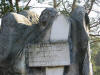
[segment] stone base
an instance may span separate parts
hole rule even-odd
[[[63,75],[64,69],[64,67],[46,67],[46,75]]]
[[[63,66],[61,67],[44,67],[32,68],[31,69],[27,75],[63,75],[64,71],[64,67]]]

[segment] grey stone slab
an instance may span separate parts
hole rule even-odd
[[[70,65],[70,56],[69,47],[68,43],[56,43],[48,44],[50,43],[46,44],[38,44],[32,45],[30,49],[29,50],[29,66],[32,67],[49,66],[59,66]]]
[[[60,67],[46,67],[46,75],[63,75],[64,70],[64,66]]]

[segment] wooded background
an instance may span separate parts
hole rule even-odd
[[[0,0],[0,16],[2,19],[2,16],[9,12],[19,12],[23,10],[29,10],[33,8],[38,8],[34,6],[29,6],[30,3],[34,1],[41,4],[46,3],[51,6],[55,8],[60,12],[68,16],[69,16],[72,11],[73,11],[76,6],[77,8],[77,4],[81,5],[85,7],[88,15],[89,15],[90,19],[90,24],[88,25],[89,29],[90,41],[91,50],[92,58],[91,60],[93,64],[93,67],[94,75],[100,75],[100,0]],[[19,4],[20,2],[27,3],[23,6],[22,6]],[[41,6],[37,7],[41,9]],[[45,8],[44,6],[43,8]],[[94,15],[96,16],[93,16]]]

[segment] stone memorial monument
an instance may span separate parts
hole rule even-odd
[[[47,32],[43,38],[43,41],[39,43],[33,44],[32,45],[29,49],[28,52],[29,52],[29,56],[26,57],[28,57],[29,67],[44,67],[45,69],[45,71],[46,75],[52,75],[52,72],[50,71],[53,71],[53,75],[62,75],[64,70],[64,66],[66,66],[70,65],[70,52],[68,40],[70,29],[71,24],[68,20],[70,19],[68,17],[67,19],[64,15],[60,15],[58,16],[57,16],[53,22],[52,26],[49,28]],[[56,28],[58,29],[55,29]],[[62,31],[59,31],[60,30]]]
[[[46,8],[41,14],[38,22],[37,15],[35,20],[35,15],[37,14],[32,14],[32,12],[28,11],[23,11],[17,14],[18,13],[9,13],[4,16],[3,15],[0,33],[0,75],[92,75],[91,73],[90,66],[90,62],[89,47],[87,30],[88,28],[87,26],[89,22],[88,21],[90,20],[86,20],[88,16],[87,17],[86,12],[84,8],[80,6],[76,7],[69,17],[62,14],[60,14],[58,15],[57,11],[53,8]]]

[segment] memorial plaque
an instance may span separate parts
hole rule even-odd
[[[69,47],[68,43],[44,43],[40,44],[35,44],[34,46],[34,44],[30,47],[29,52],[29,65],[30,67],[34,67],[49,66],[59,66],[70,65],[70,52],[69,54],[70,50],[69,52]]]

